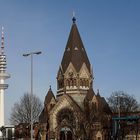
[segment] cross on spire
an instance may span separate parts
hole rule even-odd
[[[72,20],[74,24],[76,22],[75,13],[73,10],[73,17]]]

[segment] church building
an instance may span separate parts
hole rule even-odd
[[[111,115],[111,111],[104,97],[100,97],[99,90],[95,92],[93,87],[94,83],[94,75],[91,63],[90,62],[83,43],[78,30],[76,23],[76,19],[74,16],[72,20],[72,25],[66,46],[60,66],[58,70],[57,77],[57,92],[58,93],[54,94],[51,88],[51,86],[45,98],[44,104],[44,108],[41,113],[39,117],[40,128],[39,137],[38,139],[45,140],[110,140]]]

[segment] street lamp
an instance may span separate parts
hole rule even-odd
[[[118,108],[118,116],[120,120],[121,115],[121,111],[120,107],[121,109],[120,99],[124,97],[124,95],[122,94],[114,96],[117,98]]]
[[[25,57],[26,57],[30,56],[31,58],[31,94],[30,92],[31,96],[30,99],[31,107],[31,111],[30,109],[31,113],[30,115],[32,116],[30,116],[31,118],[31,123],[30,121],[31,125],[31,140],[33,140],[33,118],[32,114],[33,116],[32,111],[33,113],[32,106],[32,102],[33,88],[33,55],[37,55],[41,54],[41,51],[36,51],[38,52],[32,52],[24,54],[22,55]]]
[[[119,134],[120,136],[120,132],[121,126],[120,127],[121,114],[121,108],[120,99],[124,97],[124,95],[122,94],[114,96],[117,98],[118,108],[118,128]]]

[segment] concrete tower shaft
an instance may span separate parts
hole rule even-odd
[[[4,52],[4,30],[3,32],[4,28],[2,26],[2,30],[1,43],[0,58],[0,127],[4,125],[4,93],[5,89],[9,88],[8,87],[8,84],[5,83],[5,80],[9,78],[10,78],[10,76],[7,72],[6,74],[6,64],[7,66],[6,61],[6,56]]]

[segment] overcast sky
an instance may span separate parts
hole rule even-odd
[[[34,92],[44,103],[44,98],[51,84],[54,94],[56,94],[56,75],[61,61],[68,37],[72,23],[72,12],[75,11],[77,21],[76,22],[82,39],[94,71],[94,87],[95,93],[99,88],[101,96],[109,97],[112,92],[118,90],[123,90],[129,94],[133,94],[140,101],[140,26],[140,0],[64,0],[0,0],[0,26],[4,26],[5,38],[5,52],[7,56],[7,72],[11,74],[11,78],[6,81],[9,85],[9,87],[6,91],[5,96],[5,119],[7,124],[10,116],[11,107],[18,101],[24,93],[30,91],[30,58],[24,58],[21,54],[32,51],[42,51],[42,54],[38,56],[34,56]]]

